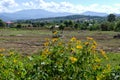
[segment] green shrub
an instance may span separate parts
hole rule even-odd
[[[102,64],[103,60],[107,60],[108,58],[104,51],[102,50],[96,50],[97,43],[91,38],[87,37],[87,40],[83,42],[79,40],[78,40],[74,37],[69,41],[67,42],[62,40],[58,38],[54,38],[51,40],[47,39],[45,43],[44,42],[44,47],[36,56],[35,54],[30,56],[23,56],[15,52],[11,51],[7,52],[9,53],[9,55],[5,55],[3,54],[5,50],[4,49],[0,49],[0,79],[3,80],[9,79],[18,80],[106,80],[109,75],[111,71],[110,65],[108,64],[104,65]]]

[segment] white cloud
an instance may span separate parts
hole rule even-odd
[[[36,9],[37,8],[35,4],[35,2],[34,4],[31,0],[30,2],[22,3],[23,8],[26,9]]]
[[[15,7],[19,5],[13,0],[0,0],[0,5],[4,6],[5,7]]]
[[[119,10],[120,4],[106,5],[92,4],[88,6],[85,6],[81,4],[77,5],[67,2],[61,2],[59,3],[51,1],[52,2],[46,2],[43,0],[35,0],[34,2],[32,1],[25,3],[23,3],[23,5],[29,8],[43,9],[55,12],[64,12],[77,13],[81,13],[87,11],[103,12],[108,13],[120,13],[120,8]]]
[[[59,2],[59,3],[51,1],[49,2],[44,1],[46,0],[30,0],[29,2],[25,2],[20,4],[19,2],[19,4],[14,1],[16,0],[0,0],[0,12],[10,12],[14,11],[13,12],[18,10],[27,9],[42,9],[55,12],[64,12],[77,13],[81,13],[87,11],[101,12],[110,13],[120,13],[120,4],[106,5],[102,5],[94,3],[96,4],[92,4],[88,6],[82,5],[83,4],[76,5],[69,2],[64,2],[66,1],[62,2]]]
[[[18,6],[18,4],[13,0],[0,0],[0,12],[12,12],[16,9],[14,8]]]
[[[80,5],[76,5],[76,6],[68,2],[63,2],[57,3],[52,1],[50,2],[46,2],[43,0],[35,0],[34,2],[30,1],[30,2],[23,3],[23,6],[27,9],[28,8],[29,9],[30,8],[43,9],[50,11],[57,12],[70,12],[75,13],[82,12],[85,10],[83,9],[84,7]]]

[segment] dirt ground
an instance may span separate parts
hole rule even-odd
[[[26,55],[28,54],[37,53],[39,51],[40,51],[43,46],[43,44],[45,40],[45,38],[52,38],[52,32],[48,30],[38,30],[34,31],[28,30],[0,30],[0,48],[4,48],[8,50],[11,49],[17,50],[20,53],[22,53]],[[113,36],[119,33],[117,32],[109,32],[93,31],[64,31],[63,34],[63,39],[69,39],[74,36],[81,40],[86,40],[86,36],[87,38],[88,36],[93,38],[97,41],[98,45],[98,48],[103,49],[108,52],[120,53],[120,39],[113,39]]]

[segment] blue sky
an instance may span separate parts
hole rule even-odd
[[[47,2],[52,2],[50,1],[55,2],[69,2],[75,4],[82,4],[87,6],[88,5],[95,4],[95,3],[103,5],[103,4],[106,5],[104,4],[110,5],[118,3],[120,3],[120,0],[43,0]],[[22,3],[23,2],[34,1],[36,0],[14,0],[17,2],[21,2]]]
[[[5,12],[13,12],[26,9],[42,9],[55,12],[64,12],[77,13],[81,13],[87,11],[101,12],[108,13],[120,13],[120,0],[0,0],[0,13]]]
[[[110,5],[114,3],[120,3],[120,0],[53,0],[52,1],[57,2],[63,2],[64,1],[69,2],[74,4],[78,4],[89,5],[97,3],[100,4],[110,4]],[[46,1],[50,1],[52,0],[45,0]]]

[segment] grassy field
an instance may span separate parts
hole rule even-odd
[[[2,48],[9,49],[14,49],[20,51],[20,53],[28,54],[35,53],[39,50],[40,50],[42,46],[45,39],[46,38],[52,38],[52,32],[48,30],[24,30],[8,29],[0,29],[0,45],[1,43],[0,47]],[[74,36],[81,40],[85,40],[88,36],[93,38],[97,41],[98,45],[98,49],[103,49],[108,52],[120,53],[120,39],[113,39],[113,36],[117,34],[118,34],[118,32],[106,31],[102,32],[104,31],[64,31],[63,35],[65,36],[62,38],[67,40]]]
[[[114,68],[117,66],[120,66],[120,53],[109,53],[106,55],[110,58],[109,59],[106,63],[105,61],[105,64],[109,63],[113,69]]]
[[[99,69],[100,66],[102,70],[103,69],[103,71],[109,72],[110,68],[115,71],[116,67],[120,66],[120,39],[114,39],[113,36],[119,33],[118,32],[108,31],[64,31],[62,35],[64,36],[60,39],[64,39],[65,41],[71,41],[71,38],[74,39],[73,36],[77,38],[77,40],[72,42],[67,46],[68,45],[63,45],[67,42],[63,43],[62,42],[60,47],[58,42],[57,46],[58,44],[57,49],[55,43],[53,40],[55,39],[52,39],[52,43],[49,45],[45,47],[43,43],[45,42],[45,38],[47,38],[51,39],[53,35],[52,32],[53,31],[45,30],[26,30],[6,29],[0,29],[0,46],[1,52],[4,51],[4,54],[7,53],[4,57],[1,53],[1,69],[3,73],[2,79],[3,77],[9,74],[9,70],[13,69],[13,75],[22,75],[20,76],[15,76],[19,78],[23,77],[23,75],[21,74],[15,73],[16,72],[16,68],[14,68],[17,64],[17,68],[18,66],[23,66],[19,68],[18,68],[18,72],[24,73],[24,72],[25,69],[27,73],[24,74],[32,75],[30,70],[34,70],[32,72],[37,69],[43,70],[46,69],[45,72],[51,70],[50,74],[51,73],[55,66],[54,65],[50,68],[51,67],[47,66],[49,62],[50,66],[52,61],[55,65],[57,60],[61,62],[64,66],[64,62],[68,56],[67,60],[69,61],[69,59],[73,62],[71,63],[70,61],[70,66],[68,66],[66,71],[69,71],[74,70],[73,67],[71,67],[72,64],[78,71],[78,69],[82,68],[78,66],[82,66],[87,67],[84,65],[78,64],[76,63],[76,65],[73,64],[75,61],[78,62],[81,61],[88,62],[86,65],[90,64],[89,62],[94,62],[93,60],[95,60],[96,67],[92,64],[92,70],[94,66],[95,69],[97,67],[98,69],[96,69],[95,73],[99,74]],[[94,38],[97,43],[97,49],[99,50],[96,50],[96,44],[94,44],[94,47],[90,46],[88,46],[92,43],[90,42],[90,44],[85,44],[85,43],[91,41],[93,42],[94,40],[90,38],[90,37]],[[92,57],[92,55],[96,55],[97,56],[97,54],[93,54],[92,50],[95,51],[96,53],[100,53],[102,54],[98,54],[98,57],[94,58],[96,57]],[[82,41],[84,44],[83,45],[78,45],[78,39]],[[27,55],[23,57],[19,56],[18,53],[25,55]],[[106,51],[107,55],[102,51],[99,49],[102,49]],[[17,54],[16,56],[13,51],[14,49]],[[89,39],[87,38],[88,41],[85,41],[87,36]],[[39,71],[35,71],[35,73],[38,72],[38,73],[41,71],[37,70]],[[88,56],[92,58],[86,58],[86,56],[88,57]],[[61,65],[57,65],[60,67],[62,69]],[[92,52],[92,54],[89,54],[87,53]],[[35,64],[38,68],[34,67]],[[71,53],[71,49],[72,48],[73,51]],[[87,61],[83,59],[88,59],[88,61]],[[102,67],[106,67],[104,70]],[[66,73],[66,76],[68,76],[68,73]],[[45,65],[44,60],[47,64]],[[82,46],[86,45],[86,47],[84,47]],[[42,54],[40,55],[40,57],[38,53]],[[10,56],[5,56],[8,54]],[[37,54],[35,55],[30,55],[32,54]],[[97,58],[99,57],[103,59],[101,59]],[[85,68],[85,72],[86,70],[88,68]],[[35,76],[37,77],[41,76],[40,74],[39,76]],[[64,52],[64,51],[68,51],[69,52]],[[75,56],[76,57],[71,57],[71,56]],[[68,47],[70,46],[70,45],[71,43],[71,47]],[[63,51],[62,53],[59,51]],[[49,76],[52,78],[54,77]],[[46,56],[46,57],[44,56],[45,54]],[[65,56],[66,54],[66,57],[63,57]],[[78,58],[79,61],[77,61]],[[43,61],[43,62],[41,61],[42,59]],[[43,67],[40,66],[44,65],[43,66]],[[27,66],[27,70],[26,67],[26,65]],[[10,76],[9,76],[10,78],[12,77]],[[41,52],[38,51],[43,51]],[[5,68],[8,67],[7,69]],[[77,44],[77,48],[76,46]],[[51,58],[50,56],[51,54]],[[34,62],[34,66],[33,64]],[[5,69],[5,73],[4,71]]]

